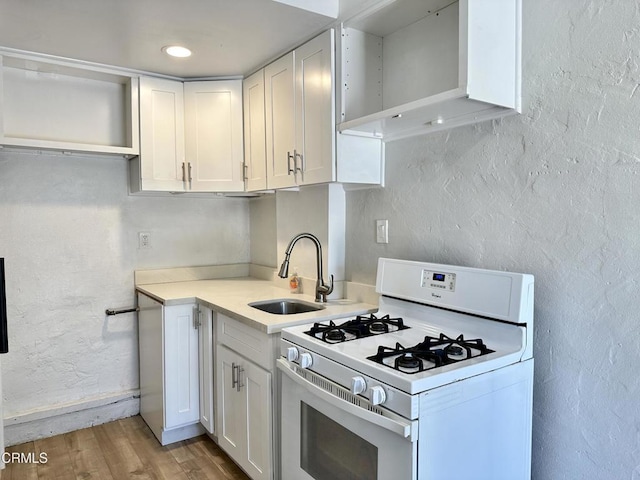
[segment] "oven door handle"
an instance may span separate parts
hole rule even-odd
[[[409,421],[397,415],[390,413],[395,418],[391,418],[374,413],[340,398],[310,382],[296,373],[292,368],[283,358],[277,359],[277,367],[292,380],[307,390],[315,396],[332,405],[369,423],[379,426],[413,442],[417,437],[417,421]]]

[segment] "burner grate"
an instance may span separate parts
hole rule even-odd
[[[481,339],[466,340],[462,334],[455,339],[441,333],[438,337],[425,336],[424,341],[412,347],[404,347],[400,343],[396,343],[395,347],[379,346],[376,354],[368,357],[368,359],[402,372],[411,374],[421,372],[446,365],[457,363],[472,358],[494,352],[485,345]]]
[[[327,323],[315,323],[311,329],[305,333],[321,340],[327,343],[338,343],[391,332],[410,328],[403,323],[403,318],[391,318],[388,314],[379,318],[373,314],[366,316],[359,315],[354,319],[349,320],[337,325],[332,320]]]

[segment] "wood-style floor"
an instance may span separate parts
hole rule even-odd
[[[46,479],[67,480],[86,480],[91,479],[122,480],[126,479],[147,480],[167,479],[174,480],[249,480],[246,476],[212,440],[204,436],[162,447],[139,415],[105,424],[7,448],[4,460],[9,460],[11,453],[23,453],[22,458],[34,463],[8,463],[0,475],[0,480],[42,480]],[[46,453],[47,463],[36,463],[42,453]]]

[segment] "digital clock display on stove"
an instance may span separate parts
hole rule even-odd
[[[452,273],[446,273],[430,271],[423,268],[421,276],[421,287],[431,288],[436,290],[454,292],[455,290],[456,275]]]

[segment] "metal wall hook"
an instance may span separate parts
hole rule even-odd
[[[137,312],[139,311],[139,307],[122,307],[124,308],[116,309],[106,309],[104,313],[108,316],[112,316],[127,313]]]

